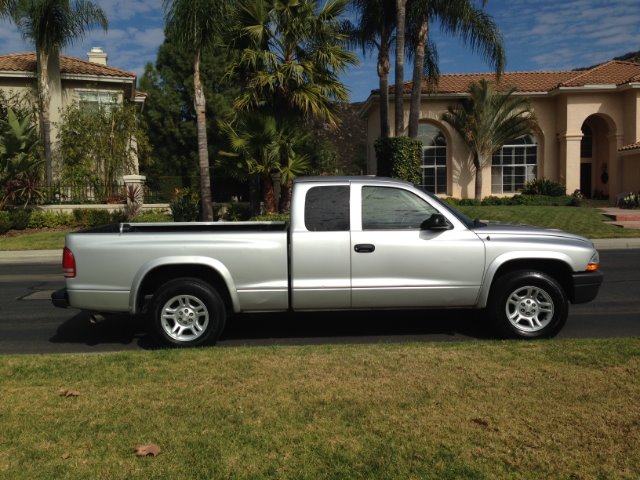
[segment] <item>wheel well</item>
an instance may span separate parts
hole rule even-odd
[[[226,284],[220,273],[209,267],[201,265],[185,264],[176,264],[157,267],[147,272],[138,290],[137,303],[137,311],[144,311],[150,298],[164,283],[177,278],[186,277],[199,279],[209,284],[220,294],[224,301],[227,309],[233,310],[231,298]]]
[[[514,271],[523,270],[538,271],[546,274],[555,280],[563,289],[566,295],[570,296],[572,291],[571,286],[571,278],[572,270],[567,264],[559,260],[547,260],[541,259],[529,260],[525,259],[523,260],[516,260],[510,261],[500,266],[493,277],[492,288],[498,278],[506,274]]]

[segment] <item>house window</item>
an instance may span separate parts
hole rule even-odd
[[[432,124],[423,123],[419,125],[418,138],[423,144],[422,153],[422,180],[421,187],[430,192],[438,194],[447,194],[447,143],[446,138],[443,133],[439,128]]]
[[[117,93],[108,91],[91,91],[88,90],[84,91],[78,91],[79,99],[79,103],[81,107],[89,109],[98,109],[101,107],[107,111],[110,111],[113,105],[117,104],[118,98]]]
[[[528,181],[533,180],[537,177],[537,145],[534,138],[529,135],[525,135],[509,142],[493,155],[492,160],[492,194],[515,193],[523,189],[523,188]]]

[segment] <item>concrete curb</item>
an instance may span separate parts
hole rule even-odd
[[[33,263],[61,263],[62,259],[62,249],[58,250],[39,250],[17,251],[0,251],[0,264]],[[609,239],[597,239],[593,240],[595,247],[599,250],[630,249],[640,249],[640,238],[613,238]]]

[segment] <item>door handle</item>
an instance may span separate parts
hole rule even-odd
[[[375,245],[371,244],[356,244],[354,247],[355,252],[360,253],[370,253],[375,251]]]

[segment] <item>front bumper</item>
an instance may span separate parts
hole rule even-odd
[[[593,272],[583,272],[572,275],[572,289],[571,302],[575,304],[589,302],[595,298],[603,281],[603,274],[599,271],[595,271]]]
[[[51,300],[54,306],[61,308],[69,308],[69,300],[66,288],[62,288],[62,289],[55,291],[51,294]]]

